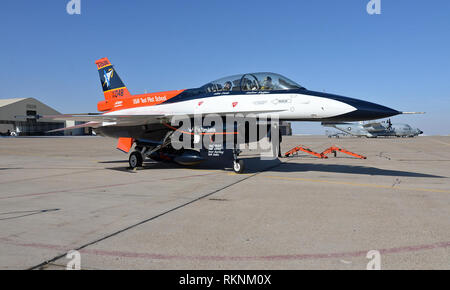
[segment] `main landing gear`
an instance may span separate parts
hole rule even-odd
[[[160,145],[156,146],[148,146],[144,144],[136,144],[134,151],[130,154],[129,159],[129,169],[135,169],[143,166],[143,162],[148,158],[150,158],[156,161],[173,161],[180,164],[189,163],[184,160],[187,158],[189,162],[189,158],[197,163],[199,160],[199,156],[195,155],[191,156],[189,150],[181,152],[177,155],[178,151],[171,149],[170,142],[164,142]],[[242,151],[238,149],[232,150],[233,162],[233,171],[238,174],[244,173],[245,168],[244,159],[239,159],[239,155]],[[162,153],[163,157],[158,152]]]
[[[148,146],[145,144],[136,144],[135,149],[136,150],[132,152],[129,157],[129,163],[130,169],[134,169],[138,167],[142,167],[143,163],[144,160],[148,157],[152,155],[152,153],[156,152],[170,145],[170,137],[173,133],[173,131],[171,131],[166,134],[160,145],[154,146]]]
[[[129,157],[129,164],[131,169],[134,169],[138,167],[142,167],[143,163],[143,156],[141,152],[136,150],[131,153]]]

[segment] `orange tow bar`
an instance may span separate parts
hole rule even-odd
[[[298,146],[285,153],[285,157],[286,157],[290,156],[299,151],[303,151],[304,152],[315,156],[319,158],[324,159],[328,158],[326,155],[333,153],[336,158],[336,152],[339,152],[344,153],[357,158],[363,159],[367,159],[367,157],[358,154],[338,147],[336,146],[332,146],[327,149],[321,153],[319,153],[315,152],[308,148],[303,146]]]
[[[302,146],[298,146],[285,153],[285,157],[287,157],[294,154],[295,153],[299,151],[302,151],[309,154],[313,155],[319,158],[329,158],[325,156],[324,156],[320,153],[315,152],[308,148]]]
[[[363,159],[367,159],[367,157],[349,151],[338,147],[336,146],[332,146],[321,153],[321,154],[323,157],[322,158],[326,157],[327,154],[334,153],[335,157],[338,150],[339,152],[347,154],[357,158]]]

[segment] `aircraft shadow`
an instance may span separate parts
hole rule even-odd
[[[143,166],[137,170],[164,169],[187,169],[210,170],[227,170],[227,169],[231,170],[232,165],[230,161],[226,162],[227,161],[217,160],[218,161],[207,160],[199,164],[190,166],[185,166],[172,162],[158,162],[150,160],[145,160]],[[121,161],[101,162],[98,163],[124,163],[123,166],[117,167],[108,167],[104,169],[106,169],[124,172],[132,173],[136,173],[136,171],[129,168],[128,165],[128,160]]]
[[[383,169],[374,167],[351,165],[323,164],[303,163],[299,164],[293,163],[284,163],[280,166],[272,169],[269,171],[280,172],[325,172],[336,173],[355,174],[360,175],[383,176],[412,177],[433,178],[445,178],[447,177],[435,175],[415,172],[394,170]]]
[[[126,163],[129,161],[127,160],[123,159],[125,160],[119,160],[103,161],[98,161],[98,163],[103,164],[107,164],[122,163]]]
[[[425,178],[446,178],[448,177],[416,172],[384,169],[375,167],[354,165],[323,164],[311,163],[296,163],[282,162],[278,159],[272,160],[262,160],[258,157],[250,157],[245,159],[246,168],[245,172],[250,174],[264,172],[321,172],[340,173],[361,175],[382,176],[410,177]],[[144,162],[144,166],[139,170],[152,169],[178,169],[182,168],[206,170],[217,170],[232,171],[232,163],[228,160],[207,160],[197,165],[191,166],[184,166],[168,162],[156,162],[150,161]],[[136,171],[130,169],[126,166],[112,167],[107,169],[124,172],[135,173]],[[124,163],[128,160],[122,160],[124,161],[104,162],[107,163]]]

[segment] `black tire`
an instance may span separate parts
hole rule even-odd
[[[234,160],[233,163],[233,169],[235,173],[240,174],[244,172],[245,167],[244,160],[240,159],[236,160]]]
[[[130,168],[133,169],[138,167],[142,167],[143,162],[143,158],[141,152],[137,151],[135,151],[130,154],[129,161]]]

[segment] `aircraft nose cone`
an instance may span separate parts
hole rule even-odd
[[[380,119],[390,117],[400,114],[402,113],[398,111],[385,106],[380,105],[373,103],[364,101],[360,101],[356,106],[356,111],[352,112],[354,117],[359,120],[369,120]]]
[[[355,108],[355,110],[345,114],[332,118],[341,121],[359,121],[380,119],[389,117],[401,114],[399,111],[377,104],[357,99],[350,98],[346,97],[342,97],[338,98],[333,98],[345,103]]]
[[[330,99],[344,103],[354,108],[354,110],[343,114],[328,118],[327,117],[327,121],[343,121],[341,122],[350,121],[360,121],[380,119],[402,114],[402,112],[381,105],[358,99],[341,96],[332,94],[313,92],[313,96],[314,95]]]

